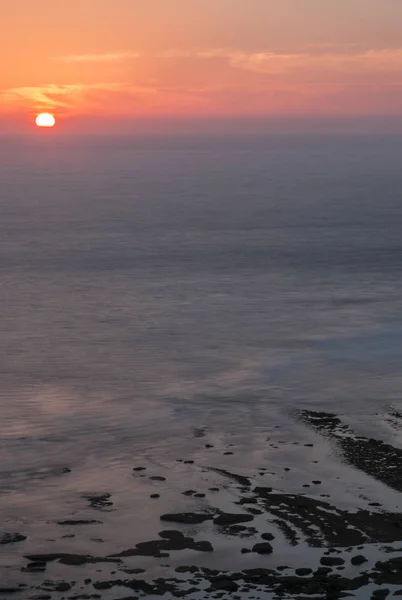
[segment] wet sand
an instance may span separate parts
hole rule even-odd
[[[217,447],[206,430],[194,430],[193,435],[202,459],[183,457],[164,470],[149,462],[142,464],[138,458],[127,475],[141,492],[139,502],[152,521],[153,536],[145,540],[142,519],[136,507],[119,502],[117,490],[82,494],[80,507],[72,507],[71,514],[61,515],[48,524],[49,536],[38,543],[22,526],[20,531],[12,531],[6,526],[0,535],[0,549],[5,575],[0,584],[0,598],[21,600],[86,599],[125,600],[144,597],[231,598],[370,598],[377,599],[402,596],[402,512],[391,510],[364,492],[359,506],[349,506],[339,500],[341,488],[351,484],[328,470],[328,479],[317,476],[322,451],[325,447],[345,469],[352,469],[351,476],[365,476],[385,490],[399,494],[402,490],[402,450],[382,440],[359,435],[336,414],[302,409],[294,415],[295,420],[314,436],[311,443],[281,439],[277,428],[265,442],[273,450],[286,447],[308,457],[310,472],[305,468],[303,482],[288,460],[287,466],[272,458],[268,464],[246,467],[235,444]],[[126,535],[114,537],[113,543],[103,535],[126,524]],[[389,413],[392,426],[399,427],[402,416],[395,409]],[[285,482],[293,481],[299,492],[287,492]],[[71,477],[72,471],[66,466],[60,476]],[[106,486],[109,474],[104,470]],[[131,546],[122,542],[131,538]],[[321,473],[325,473],[325,457]]]

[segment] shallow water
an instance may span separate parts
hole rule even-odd
[[[190,458],[204,466],[211,462],[246,473],[260,465],[292,466],[292,477],[272,475],[270,483],[285,491],[299,491],[306,475],[325,473],[338,502],[358,507],[362,487],[395,509],[399,499],[384,486],[342,464],[330,446],[297,421],[295,410],[310,407],[339,413],[361,433],[383,439],[402,448],[401,428],[390,419],[389,408],[401,406],[402,311],[401,137],[242,137],[37,138],[0,140],[0,277],[1,376],[0,505],[8,530],[26,530],[36,551],[55,535],[54,520],[90,513],[82,494],[111,492],[118,512],[106,513],[102,534],[112,549],[128,545],[127,518],[137,528],[135,542],[158,530],[154,521],[192,481],[203,482],[202,470],[186,469],[176,463],[177,458]],[[139,464],[170,476],[161,501],[150,508],[148,498],[153,484],[132,477],[131,468]],[[286,445],[273,452],[266,440],[270,436],[277,440],[314,441],[315,448],[296,452]],[[86,552],[95,552],[90,532],[79,542]],[[232,443],[236,449],[235,457],[223,456]],[[340,491],[335,484],[340,475],[347,484]],[[207,442],[214,443],[213,455],[204,449]],[[312,468],[312,460],[319,456],[321,465]]]

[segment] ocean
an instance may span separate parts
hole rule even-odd
[[[92,514],[85,497],[92,494],[110,494],[113,510],[102,512],[101,534],[83,532],[67,542],[84,553],[100,552],[95,537],[114,550],[159,530],[154,523],[158,510],[183,507],[174,492],[190,487],[207,472],[186,470],[178,460],[190,460],[205,467],[210,459],[206,444],[213,446],[214,464],[241,473],[263,464],[276,473],[275,488],[296,493],[314,458],[320,458],[320,478],[330,478],[334,502],[349,508],[360,506],[364,493],[396,511],[398,494],[347,464],[334,449],[298,419],[300,409],[336,413],[354,432],[402,447],[402,428],[394,416],[402,406],[402,209],[402,137],[361,135],[91,136],[51,135],[0,138],[0,415],[0,509],[5,529],[25,533],[31,551],[46,548],[50,539],[59,539],[57,520]],[[149,492],[157,484],[133,477],[131,469],[142,465],[171,477],[158,505],[149,506]],[[9,573],[20,562],[15,544],[0,556]],[[279,478],[278,469],[287,465],[295,471],[293,478]],[[317,456],[305,455],[307,442],[314,442]],[[292,450],[285,442],[300,442],[304,450]],[[276,455],[266,439],[277,440]],[[340,476],[345,485],[333,484]]]

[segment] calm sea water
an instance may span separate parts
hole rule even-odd
[[[218,441],[230,436],[243,444],[245,463],[259,453],[258,434],[278,422],[286,435],[301,435],[293,415],[298,407],[315,406],[340,413],[384,435],[399,436],[374,416],[400,404],[402,344],[402,139],[397,137],[209,137],[71,138],[0,139],[0,415],[0,502],[10,519],[26,518],[35,497],[52,509],[86,485],[98,489],[106,474],[147,457],[158,462],[190,454],[202,427]],[[78,474],[74,484],[59,476],[63,466]]]

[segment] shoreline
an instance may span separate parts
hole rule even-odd
[[[33,543],[23,531],[4,531],[0,533],[0,549],[12,551],[16,561],[4,568],[5,576],[0,586],[0,598],[39,600],[103,598],[107,600],[118,600],[157,596],[199,598],[209,597],[220,598],[289,598],[304,597],[336,599],[346,597],[384,599],[390,595],[402,595],[402,512],[387,510],[376,500],[364,495],[364,507],[346,508],[330,498],[323,479],[315,479],[313,468],[310,479],[300,486],[304,490],[294,494],[280,489],[278,476],[275,485],[268,485],[266,479],[276,474],[276,464],[236,470],[236,446],[229,444],[222,454],[233,463],[229,470],[213,463],[212,454],[208,466],[191,459],[178,458],[171,472],[165,472],[139,463],[133,466],[130,475],[136,483],[148,486],[147,508],[159,516],[153,520],[155,535],[110,552],[108,540],[99,537],[100,527],[106,519],[121,518],[113,492],[82,495],[87,511],[60,516],[54,523],[60,538],[42,542],[34,552]],[[338,458],[357,472],[365,474],[398,493],[402,491],[402,450],[383,441],[358,435],[335,414],[301,409],[297,416],[298,420],[331,445]],[[160,511],[161,498],[169,492],[169,479],[174,469],[182,469],[180,497],[171,492]],[[206,452],[215,450],[204,430],[196,430],[193,436]],[[281,443],[297,446],[299,442],[270,439],[266,443],[278,448]],[[84,531],[92,531],[91,545],[87,546],[79,536]],[[304,451],[314,451],[314,443],[300,443]],[[391,415],[394,420],[402,420],[402,416],[395,409]],[[72,471],[66,466],[63,476],[69,477]],[[291,466],[282,469],[291,478]],[[132,539],[142,535],[133,530]]]

